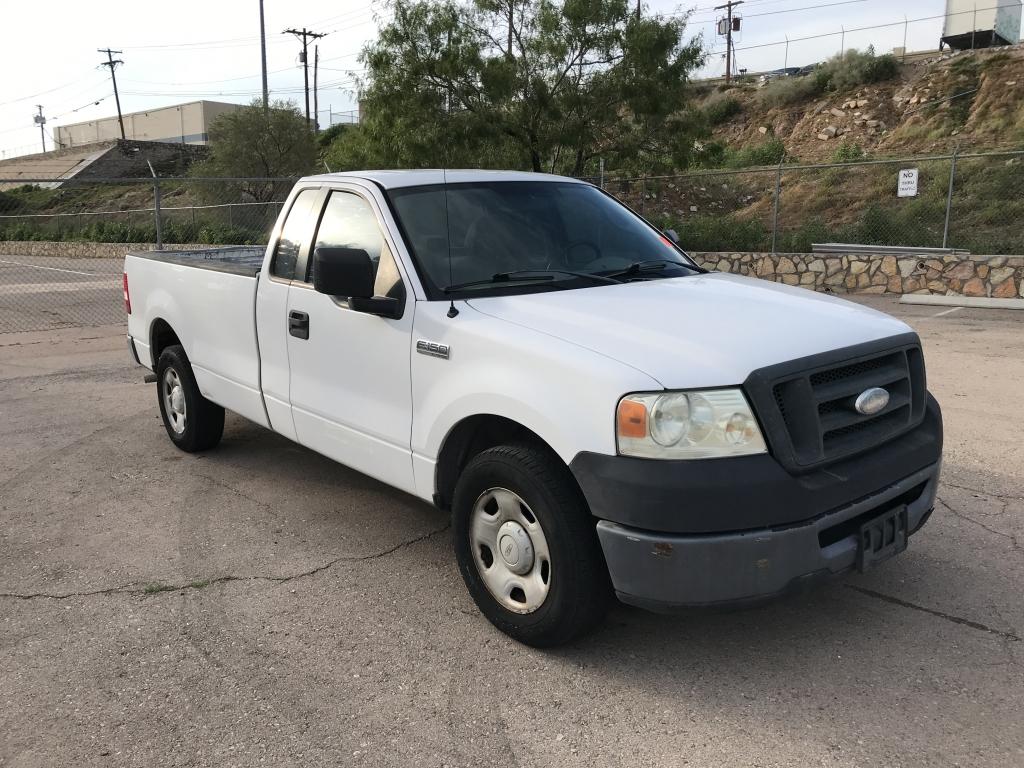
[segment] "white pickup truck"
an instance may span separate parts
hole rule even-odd
[[[456,560],[474,601],[494,625],[525,643],[542,646],[566,642],[599,623],[613,596],[652,610],[751,602],[788,592],[830,574],[866,568],[902,550],[932,512],[941,463],[942,429],[939,406],[927,391],[920,341],[907,325],[887,315],[827,295],[700,268],[665,234],[595,186],[561,177],[511,172],[382,171],[303,178],[291,192],[264,253],[247,250],[131,253],[126,257],[124,282],[129,346],[136,360],[156,374],[159,407],[170,439],[184,451],[204,451],[218,444],[227,408],[296,442],[451,512]]]

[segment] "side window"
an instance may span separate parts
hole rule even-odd
[[[375,294],[381,296],[395,296],[395,291],[400,290],[401,284],[400,274],[370,204],[362,197],[354,193],[335,191],[330,194],[317,231],[314,247],[342,247],[365,250],[373,261],[375,272]]]
[[[271,275],[289,280],[296,278],[295,271],[298,255],[304,239],[312,223],[313,206],[319,193],[319,189],[305,189],[297,195],[284,222],[271,265]]]

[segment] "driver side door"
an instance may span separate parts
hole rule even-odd
[[[305,265],[301,265],[289,289],[288,301],[290,388],[290,403],[298,442],[344,464],[406,491],[414,491],[410,442],[412,411],[410,379],[410,355],[414,302],[394,255],[394,249],[373,198],[357,187],[341,186],[328,190]],[[402,316],[394,320],[350,309],[347,297],[323,295],[312,288],[313,255],[317,247],[344,247],[365,250],[374,262],[376,295],[402,297]]]

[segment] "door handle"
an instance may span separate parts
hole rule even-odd
[[[297,311],[290,311],[288,317],[289,334],[300,339],[309,339],[309,318],[308,313]]]

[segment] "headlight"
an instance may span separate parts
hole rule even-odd
[[[683,392],[671,392],[627,395],[619,402],[616,422],[618,451],[621,455],[665,459],[691,459],[747,455],[767,452],[765,442],[746,398],[740,389],[719,389]]]

